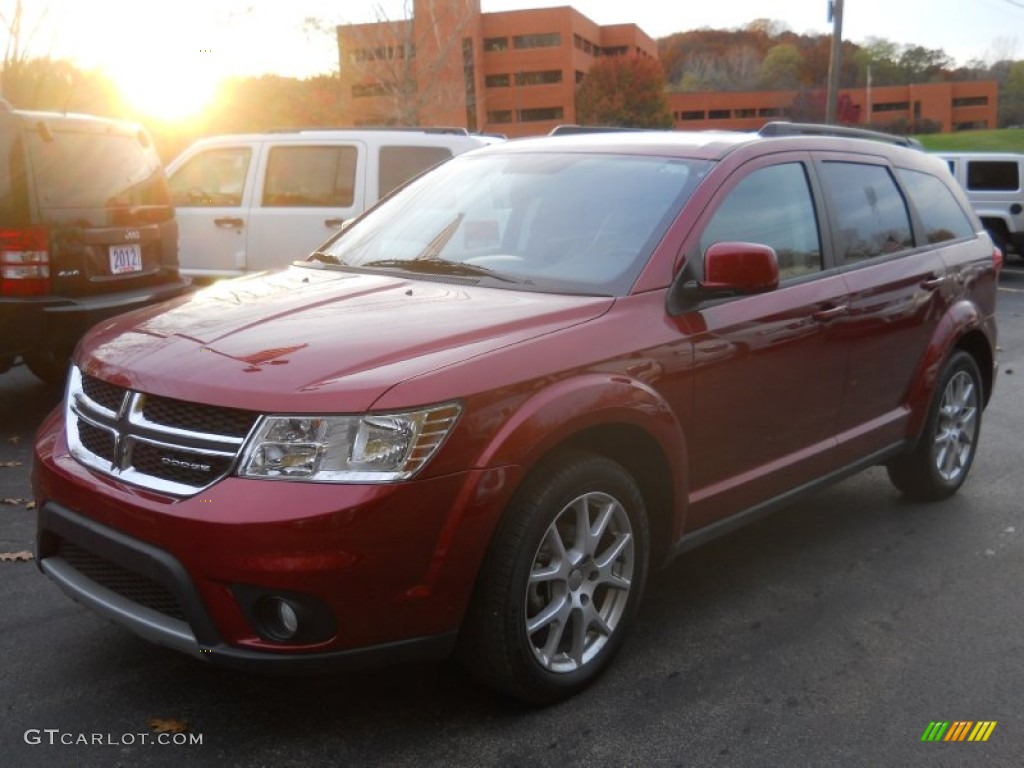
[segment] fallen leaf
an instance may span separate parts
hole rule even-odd
[[[20,443],[21,439],[22,438],[18,435],[13,435],[8,438],[8,442],[13,443],[11,444],[16,444]]]
[[[7,505],[15,506],[19,506],[24,504],[28,502],[28,499],[18,498],[4,498],[0,499],[0,503]]]
[[[36,502],[32,501],[29,501],[24,505],[26,510],[34,510],[36,507]]]
[[[186,721],[174,718],[151,718],[146,722],[150,728],[158,733],[185,733],[188,729],[188,722]]]
[[[7,468],[18,467],[22,466],[22,462],[20,461],[13,460],[11,461],[0,462],[0,467]]]
[[[33,555],[31,551],[24,550],[17,552],[4,552],[0,553],[0,562],[27,562],[33,559]]]

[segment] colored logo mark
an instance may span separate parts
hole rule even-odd
[[[931,721],[920,738],[924,742],[950,741],[961,742],[965,741],[978,742],[988,741],[998,721]]]

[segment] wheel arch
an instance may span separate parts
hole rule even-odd
[[[995,376],[994,357],[992,348],[984,333],[979,329],[973,329],[957,340],[954,349],[960,349],[970,354],[975,360],[981,374],[983,386],[983,403],[987,406],[993,390]]]
[[[994,384],[994,346],[995,332],[992,318],[986,318],[977,304],[965,300],[952,305],[938,324],[915,375],[906,400],[913,414],[909,424],[908,436],[916,441],[924,425],[924,416],[933,395],[938,379],[949,356],[957,349],[962,349],[972,355],[981,372],[984,390],[984,401],[987,405]]]
[[[658,392],[645,383],[619,375],[591,374],[562,381],[536,394],[523,404],[498,432],[479,458],[478,466],[518,465],[523,472],[518,486],[523,485],[529,475],[545,466],[554,456],[567,451],[593,453],[616,461],[635,479],[643,496],[651,529],[652,563],[660,563],[671,550],[671,544],[680,534],[685,514],[687,449],[684,433],[674,413]]]

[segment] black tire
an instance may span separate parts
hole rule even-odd
[[[44,349],[28,353],[23,356],[25,364],[34,375],[45,383],[54,386],[64,386],[71,359],[70,353],[49,349]]]
[[[892,482],[906,497],[921,501],[933,501],[948,497],[957,491],[966,479],[974,459],[980,434],[983,399],[981,375],[973,356],[958,349],[949,358],[938,381],[920,438],[912,452],[889,463],[886,468]]]
[[[569,452],[528,478],[498,525],[480,574],[460,640],[459,657],[475,676],[484,683],[525,703],[545,704],[563,700],[588,686],[602,673],[620,647],[635,616],[646,581],[649,556],[649,529],[643,498],[634,480],[619,464],[601,456]],[[589,536],[578,536],[580,515],[586,514]],[[596,524],[604,519],[601,532]]]

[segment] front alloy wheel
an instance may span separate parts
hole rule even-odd
[[[574,452],[552,459],[525,481],[497,527],[481,570],[460,639],[460,655],[475,675],[487,684],[527,703],[550,703],[571,696],[594,681],[618,650],[636,613],[647,575],[649,543],[648,522],[642,495],[630,474],[619,464],[603,456]]]
[[[536,659],[545,670],[555,673],[573,672],[581,669],[602,651],[622,620],[631,591],[635,559],[634,536],[628,514],[617,499],[605,493],[592,492],[580,495],[560,511],[546,532],[534,556],[525,605],[525,630]]]

